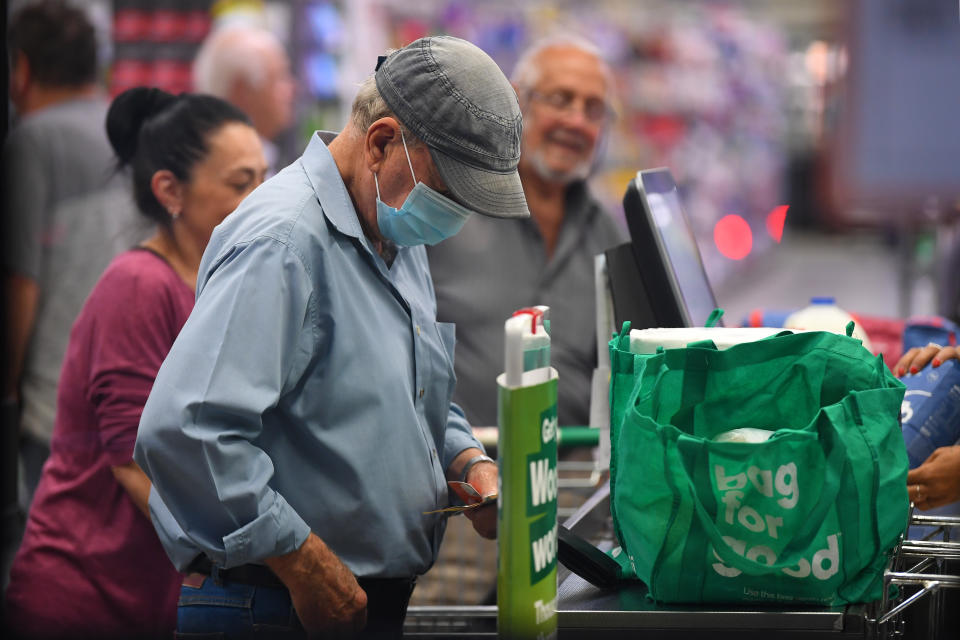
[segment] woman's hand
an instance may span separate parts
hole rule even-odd
[[[926,347],[912,348],[903,355],[894,367],[894,372],[898,377],[902,377],[908,373],[915,374],[925,367],[931,360],[934,368],[938,367],[949,358],[960,359],[960,355],[956,346],[942,346],[935,343],[929,343]]]
[[[909,496],[918,509],[925,510],[949,504],[960,500],[960,445],[937,448],[922,465],[908,472],[907,480]]]

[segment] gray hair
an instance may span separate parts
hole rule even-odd
[[[256,87],[261,86],[266,80],[267,70],[264,57],[257,52],[270,48],[284,50],[278,39],[269,30],[254,26],[242,24],[234,24],[218,28],[208,36],[198,52],[193,65],[193,75],[194,91],[208,94],[227,99],[232,84],[238,78],[245,78],[250,85]]]
[[[385,117],[394,118],[398,123],[408,146],[422,143],[400,120],[393,112],[382,97],[376,85],[375,77],[372,73],[360,85],[353,102],[350,117],[353,127],[358,135],[364,135],[371,125],[378,120]]]
[[[551,34],[536,41],[521,54],[510,77],[510,81],[517,89],[518,93],[529,91],[536,85],[540,78],[541,70],[537,59],[543,51],[553,48],[573,48],[593,56],[600,61],[606,81],[608,97],[608,101],[612,103],[614,98],[613,91],[614,81],[612,73],[599,48],[592,42],[580,35],[569,31],[562,31]]]

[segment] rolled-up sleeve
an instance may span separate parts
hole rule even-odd
[[[181,572],[186,572],[194,558],[200,553],[200,549],[196,547],[180,526],[158,495],[155,486],[151,485],[148,500],[148,505],[152,523],[165,550],[174,567]]]
[[[282,395],[290,391],[313,360],[317,342],[316,301],[308,269],[296,251],[274,237],[262,237],[239,246],[224,249],[202,264],[196,306],[161,368],[143,412],[134,457],[152,481],[160,498],[183,532],[183,539],[170,543],[185,546],[187,540],[225,568],[287,553],[299,547],[311,531],[305,521],[269,483],[274,471],[274,461],[256,444],[263,428],[263,416],[276,408]]]
[[[443,468],[448,469],[458,454],[466,449],[475,447],[485,452],[485,448],[475,437],[462,409],[456,403],[451,403],[449,412],[444,444],[443,459]]]

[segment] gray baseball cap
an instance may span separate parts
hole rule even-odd
[[[380,60],[374,78],[380,94],[399,120],[427,145],[438,171],[455,198],[467,208],[489,216],[505,218],[530,217],[517,169],[520,152],[522,120],[516,92],[495,62],[482,50],[465,40],[448,36],[424,37]]]

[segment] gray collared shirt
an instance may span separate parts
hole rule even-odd
[[[548,260],[543,240],[534,219],[500,220],[474,214],[456,236],[427,249],[437,297],[439,319],[456,323],[458,330],[455,365],[458,382],[455,397],[472,425],[495,425],[497,421],[497,387],[495,377],[504,370],[503,323],[516,309],[543,304],[551,307],[551,359],[559,374],[558,408],[560,425],[588,425],[591,375],[596,363],[594,256],[624,241],[626,235],[589,194],[585,184],[579,182],[568,189],[564,216],[553,255]]]
[[[0,269],[29,278],[39,287],[36,312],[19,382],[22,402],[21,429],[35,440],[49,444],[55,420],[58,382],[71,328],[89,293],[113,257],[149,235],[150,225],[137,213],[127,178],[115,171],[115,155],[106,136],[104,125],[109,104],[100,94],[63,101],[29,113],[12,128],[3,146],[0,204],[4,212],[0,225]]]
[[[454,327],[436,322],[434,294],[423,247],[401,248],[389,269],[363,234],[348,192],[325,144],[334,135],[314,136],[301,158],[256,189],[214,232],[199,269],[196,306],[160,370],[142,417],[134,458],[155,484],[151,505],[158,531],[173,561],[181,568],[200,550],[221,566],[230,567],[290,552],[301,545],[312,529],[357,575],[371,577],[410,577],[425,572],[434,561],[443,530],[443,518],[422,513],[449,504],[444,472],[459,452],[479,445],[458,407],[452,404]]]

